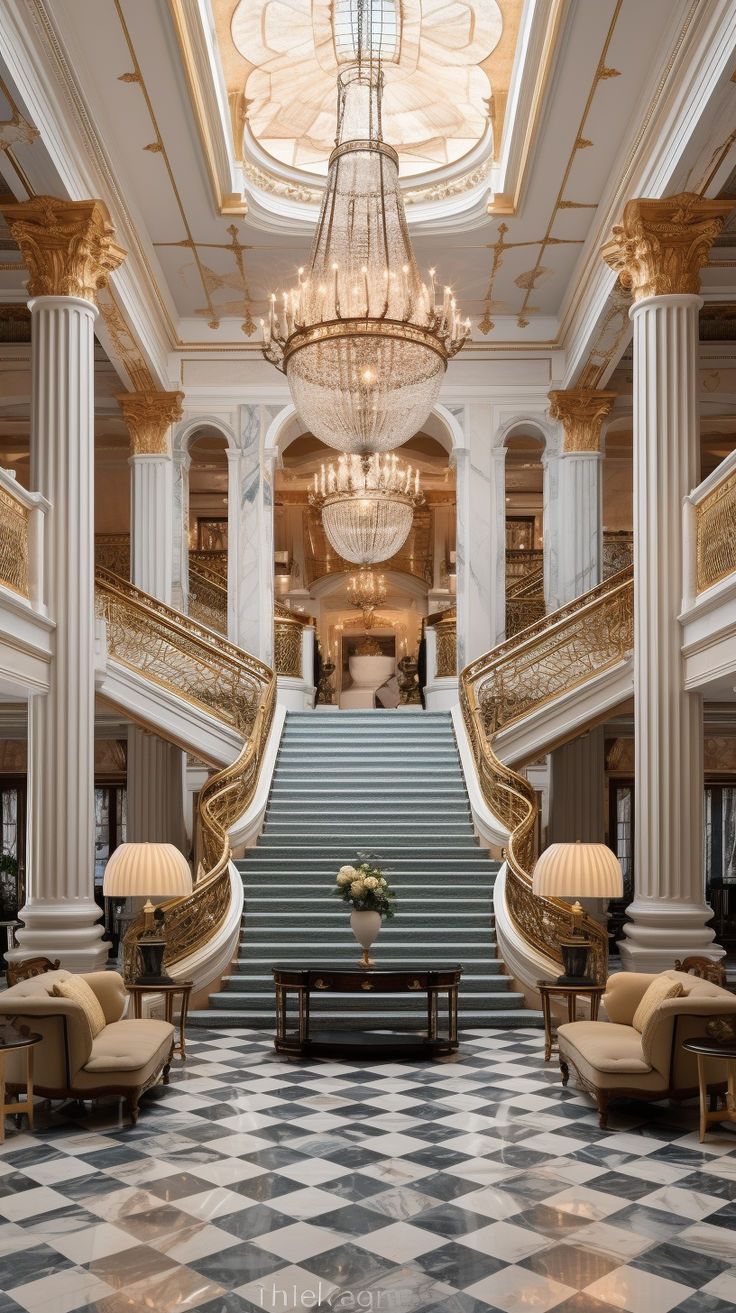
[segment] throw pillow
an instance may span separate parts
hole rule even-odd
[[[106,1027],[106,1020],[103,1010],[94,992],[85,980],[77,976],[71,976],[66,979],[55,984],[51,992],[52,996],[65,998],[78,1004],[84,1012],[90,1025],[91,1034],[93,1039]]]
[[[670,979],[667,975],[660,975],[649,986],[645,992],[637,1008],[632,1021],[632,1027],[642,1034],[648,1023],[663,1002],[668,999],[679,997],[684,993],[681,983]]]

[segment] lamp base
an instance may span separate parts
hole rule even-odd
[[[558,984],[594,984],[589,972],[590,945],[586,940],[579,938],[572,938],[559,941],[564,970],[563,974],[556,980]]]
[[[172,977],[167,973],[163,964],[163,958],[166,945],[166,939],[160,937],[142,935],[137,945],[142,961],[142,968],[134,983],[138,984],[151,985],[158,984],[162,985],[175,983]]]

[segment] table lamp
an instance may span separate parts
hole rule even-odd
[[[621,897],[623,893],[623,878],[620,861],[606,844],[574,842],[551,844],[540,856],[533,871],[532,890],[537,895],[558,898],[572,898],[576,900],[571,907],[571,936],[559,942],[565,973],[557,979],[560,984],[589,982],[589,943],[580,933],[583,909],[578,900],[582,897],[605,899]]]
[[[150,897],[170,898],[191,893],[193,885],[190,868],[182,853],[170,843],[128,842],[117,847],[108,861],[104,875],[103,892],[106,897],[145,897],[144,914],[144,927],[138,943],[144,969],[137,979],[137,983],[154,984],[173,984],[162,963],[166,942],[163,911],[156,911]]]

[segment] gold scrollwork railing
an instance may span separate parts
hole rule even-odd
[[[558,899],[542,898],[531,893],[538,809],[535,793],[527,779],[502,763],[494,750],[494,739],[499,731],[522,716],[626,658],[633,648],[633,571],[631,567],[487,653],[462,671],[460,683],[461,707],[482,793],[490,810],[509,831],[506,886],[509,914],[523,937],[538,950],[561,964],[559,942],[570,930],[570,906]],[[583,919],[583,932],[590,943],[596,979],[603,980],[607,961],[607,936],[598,923],[587,915]]]
[[[189,567],[189,616],[222,634],[227,634],[227,589],[226,580],[216,571],[203,562],[194,563],[190,558]]]
[[[274,610],[274,668],[277,676],[303,678],[302,636],[304,628],[311,624],[311,619],[296,615],[280,603],[275,603]]]
[[[214,773],[201,791],[199,806],[204,858],[204,874],[197,881],[191,895],[163,903],[167,929],[166,964],[171,966],[207,942],[221,925],[230,906],[229,845],[228,830],[246,808],[253,795],[273,715],[276,681],[269,667],[193,620],[160,602],[107,570],[96,570],[96,607],[106,624],[109,657],[237,729],[245,740],[242,751],[232,764]],[[125,977],[135,974],[137,943],[143,923],[141,915],[130,925],[124,940]]]
[[[130,578],[131,552],[131,541],[128,534],[95,534],[94,543],[95,566],[110,571],[126,580]]]
[[[427,618],[427,625],[435,629],[436,639],[436,668],[435,673],[437,677],[452,677],[457,675],[457,610],[455,606]]]
[[[705,498],[695,505],[696,529],[696,586],[699,594],[736,570],[736,470],[732,470]]]
[[[602,553],[602,577],[604,581],[633,564],[633,533],[629,531],[610,531],[603,534]]]
[[[30,598],[29,543],[29,531],[30,517],[28,507],[4,483],[0,490],[0,581],[7,587],[26,598]]]

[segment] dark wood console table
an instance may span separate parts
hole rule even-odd
[[[458,965],[417,966],[401,964],[385,968],[367,968],[357,965],[292,963],[273,966],[276,995],[276,1051],[291,1056],[387,1056],[404,1059],[445,1055],[457,1051],[458,993],[462,968]],[[343,1031],[325,1029],[310,1033],[310,999],[313,992],[323,995],[346,993],[426,995],[427,1032],[390,1029],[390,1012],[380,1030],[347,1029]],[[447,994],[448,1021],[446,1034],[440,1034],[438,1001],[440,993]],[[288,1029],[287,1009],[288,995],[296,993],[298,1006],[296,1028]],[[345,1017],[359,1022],[360,1010],[352,1010]]]

